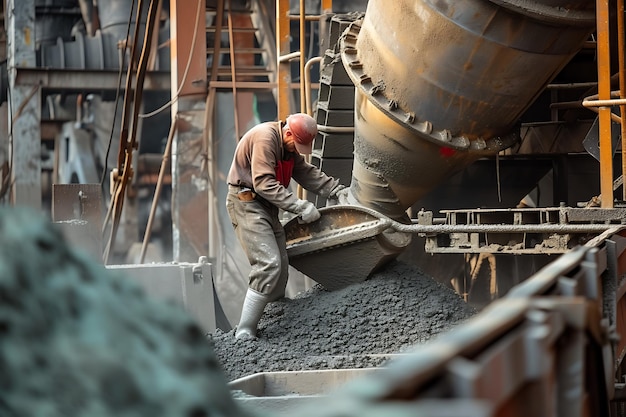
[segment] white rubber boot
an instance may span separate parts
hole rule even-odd
[[[238,339],[247,335],[247,336],[252,338],[256,336],[257,326],[265,307],[270,300],[269,296],[258,292],[250,288],[248,288],[244,301],[240,321],[236,330],[235,337]]]

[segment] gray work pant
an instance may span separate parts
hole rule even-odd
[[[288,258],[286,248],[286,238],[284,229],[279,220],[279,209],[266,201],[258,197],[251,201],[240,201],[236,194],[237,188],[231,188],[228,193],[226,205],[233,227],[240,243],[248,258],[251,268],[248,285],[252,289],[263,294],[269,295],[272,301],[284,297],[288,276]]]

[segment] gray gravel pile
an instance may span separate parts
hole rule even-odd
[[[115,275],[66,245],[60,231],[37,213],[29,210],[0,208],[0,416],[14,417],[66,417],[79,416],[102,417],[172,417],[245,416],[231,398],[217,359],[201,329],[181,308],[148,298],[128,279]]]
[[[228,379],[232,380],[259,372],[376,367],[385,363],[389,358],[388,354],[404,352],[415,345],[422,343],[472,316],[475,312],[457,293],[426,275],[416,267],[399,261],[394,261],[366,281],[337,291],[328,292],[319,285],[291,299],[283,299],[268,305],[260,322],[257,339],[237,340],[234,336],[234,330],[227,332],[217,331],[209,336],[213,343],[215,351]]]

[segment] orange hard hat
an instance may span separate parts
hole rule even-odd
[[[288,127],[293,134],[295,146],[297,151],[302,154],[310,154],[312,151],[312,143],[318,131],[315,119],[307,114],[303,113],[296,113],[287,117],[286,122]]]

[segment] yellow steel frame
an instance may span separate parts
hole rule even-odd
[[[598,112],[599,116],[600,144],[600,176],[601,206],[607,208],[613,208],[613,185],[612,162],[611,123],[611,106],[599,106]],[[598,79],[598,96],[599,100],[607,100],[611,99],[610,76],[609,22],[609,0],[597,0],[597,11],[596,13],[597,25]]]

